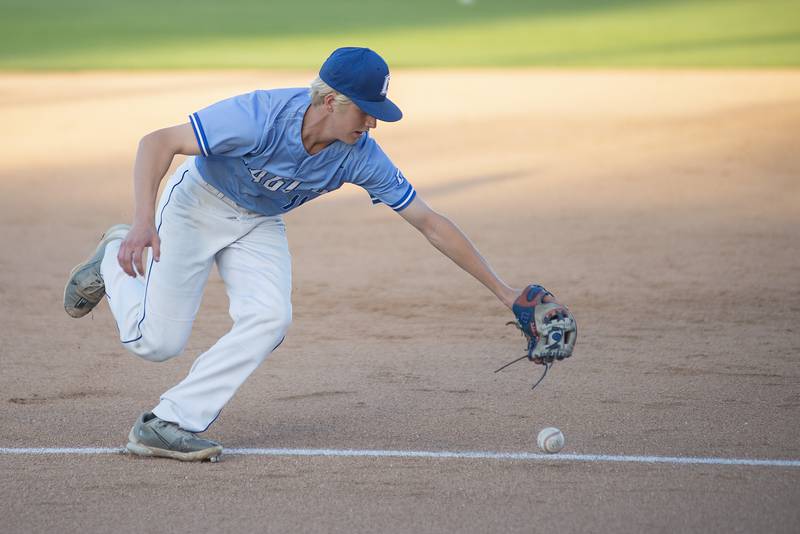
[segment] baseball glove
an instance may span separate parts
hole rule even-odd
[[[577,325],[575,319],[566,307],[557,302],[554,296],[540,285],[529,285],[518,297],[511,308],[517,320],[507,323],[517,327],[527,339],[527,347],[525,355],[501,367],[496,372],[526,357],[535,363],[545,365],[545,371],[534,387],[543,379],[553,362],[571,356],[577,337]]]

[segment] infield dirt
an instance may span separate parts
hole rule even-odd
[[[392,97],[407,114],[399,124],[380,124],[374,135],[428,203],[457,222],[505,279],[519,287],[532,280],[544,284],[570,306],[580,325],[575,357],[557,365],[534,393],[529,388],[540,370],[522,363],[496,375],[491,371],[520,354],[523,340],[505,323],[511,316],[492,295],[426,243],[423,237],[385,207],[372,207],[365,191],[348,186],[286,216],[294,267],[294,323],[285,342],[245,384],[207,435],[231,447],[534,451],[539,429],[557,425],[567,436],[566,452],[615,454],[799,459],[800,444],[800,71],[451,71],[393,72]],[[800,468],[508,462],[473,460],[224,457],[219,464],[192,465],[119,456],[0,456],[2,532],[89,531],[159,531],[502,532],[559,531],[796,532],[800,519]],[[186,121],[187,114],[218,99],[257,88],[306,85],[313,73],[224,72],[168,74],[154,73],[0,74],[0,246],[0,294],[7,316],[0,324],[0,447],[120,447],[135,417],[154,403],[229,326],[224,286],[213,274],[186,354],[163,365],[142,361],[122,350],[105,303],[83,320],[70,320],[61,307],[64,277],[92,248],[106,226],[132,218],[131,169],[138,139],[150,130]]]

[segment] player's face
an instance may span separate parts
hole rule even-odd
[[[348,144],[354,144],[368,129],[377,127],[377,122],[375,118],[362,111],[357,105],[352,103],[338,106],[334,114],[335,118],[335,125],[338,139]]]

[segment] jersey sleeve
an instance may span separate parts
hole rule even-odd
[[[270,97],[266,91],[257,91],[223,100],[191,114],[189,118],[203,156],[241,157],[255,151],[261,143],[269,122]]]
[[[357,159],[352,172],[352,183],[363,187],[369,194],[373,204],[384,203],[395,211],[400,212],[411,203],[416,195],[415,189],[373,139],[368,138],[359,152],[362,156]]]

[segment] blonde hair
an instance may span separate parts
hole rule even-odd
[[[338,106],[346,105],[353,102],[346,96],[336,91],[327,84],[319,77],[318,77],[311,82],[309,90],[312,105],[317,106],[321,105],[328,94],[333,94],[337,105]]]

